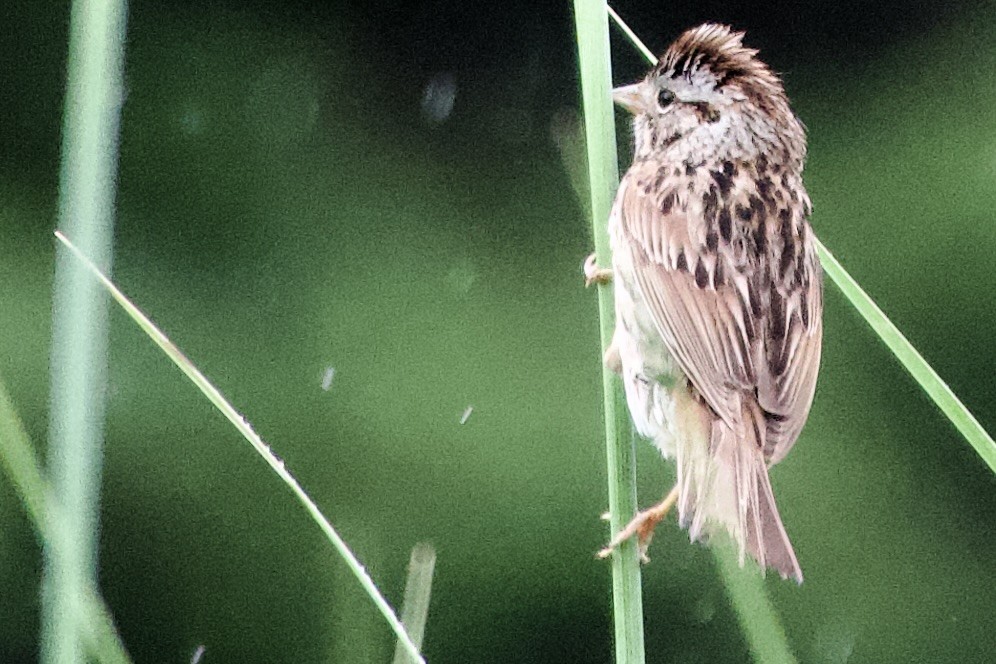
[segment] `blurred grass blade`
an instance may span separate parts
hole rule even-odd
[[[972,446],[992,471],[996,473],[996,443],[967,408],[885,314],[818,239],[817,247],[823,268],[855,308],[859,312],[928,395]],[[658,60],[615,12],[610,10],[612,17],[638,50],[654,65]]]
[[[37,459],[35,452],[21,421],[17,414],[4,382],[0,379],[0,462],[18,494],[30,519],[43,539],[49,539],[51,528],[48,517],[50,490]]]
[[[996,472],[996,444],[978,421],[899,330],[857,283],[823,244],[817,239],[817,247],[823,268],[853,305],[922,388],[968,441],[993,472]]]
[[[604,0],[575,0],[575,15],[587,156],[590,202],[596,257],[601,265],[610,265],[611,257],[607,227],[614,195],[618,185],[618,167],[613,106],[611,99],[611,70],[609,48],[608,19]],[[636,512],[635,447],[622,385],[604,364],[602,370],[608,478],[610,536],[621,529]],[[645,662],[641,578],[635,537],[619,546],[612,556],[613,606],[616,662],[620,664],[641,664]],[[600,286],[598,290],[601,348],[607,348],[611,340],[615,318],[611,287]]]
[[[60,509],[49,510],[49,536],[44,539],[44,560],[40,659],[46,663],[83,661],[84,622],[87,609],[87,589],[96,587],[98,514],[107,360],[107,299],[93,278],[64,252],[57,252],[53,300],[49,445],[48,463],[52,496]],[[59,184],[59,225],[73,233],[87,253],[105,269],[110,264],[117,164],[117,147],[123,84],[125,4],[124,0],[75,0],[71,7],[67,75]]]
[[[103,285],[111,295],[138,325],[166,354],[174,363],[201,391],[208,399],[236,428],[292,491],[339,553],[390,626],[408,653],[417,663],[424,664],[424,660],[403,626],[364,568],[337,532],[279,458],[270,449],[241,414],[229,403],[215,386],[208,380],[164,333],[143,313],[79,250],[59,230],[54,234]]]
[[[787,639],[779,619],[766,594],[762,572],[752,563],[746,569],[739,567],[738,554],[730,541],[715,544],[711,547],[727,592],[755,662],[767,664],[796,664],[796,659],[789,648]]]
[[[401,612],[401,620],[416,647],[421,649],[425,628],[427,621],[436,555],[435,551],[431,544],[422,542],[415,545],[411,553]],[[399,641],[396,648],[392,664],[412,664],[412,659]]]
[[[52,536],[50,512],[57,509],[31,443],[2,380],[0,380],[0,462],[20,498],[31,521],[44,542],[48,542]],[[114,627],[110,611],[92,585],[83,592],[81,611],[82,640],[85,651],[97,661],[112,664],[125,664],[131,661]]]

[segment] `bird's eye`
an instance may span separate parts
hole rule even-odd
[[[663,89],[658,92],[657,101],[660,109],[663,110],[673,103],[675,99],[674,93],[668,89]]]

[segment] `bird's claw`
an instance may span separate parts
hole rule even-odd
[[[607,284],[611,282],[612,278],[612,270],[607,268],[602,268],[597,265],[596,260],[596,255],[593,253],[588,256],[583,265],[583,272],[585,279],[585,287],[589,287],[595,284]]]
[[[647,510],[637,514],[629,524],[616,534],[606,546],[597,552],[597,557],[603,559],[608,557],[623,543],[636,535],[640,561],[645,564],[650,561],[647,552],[655,528],[660,519],[649,514],[652,510]]]
[[[607,546],[596,553],[597,557],[603,559],[607,557],[624,542],[636,535],[638,539],[638,550],[641,562],[645,563],[649,562],[647,551],[656,527],[667,515],[677,500],[678,489],[676,485],[661,502],[647,509],[640,512],[620,531],[614,536]]]

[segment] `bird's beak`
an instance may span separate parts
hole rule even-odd
[[[650,108],[650,104],[652,100],[647,100],[646,87],[643,83],[638,83],[616,88],[612,91],[613,101],[632,114],[637,115],[647,112]]]

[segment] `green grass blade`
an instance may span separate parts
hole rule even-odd
[[[601,0],[575,0],[575,16],[577,33],[592,220],[596,255],[601,265],[609,265],[611,260],[607,224],[618,179],[614,114],[610,93],[611,83],[608,25],[605,2]],[[635,447],[621,384],[609,370],[602,366],[609,494],[610,533],[618,532],[636,511]],[[629,664],[645,662],[640,571],[635,541],[631,540],[620,546],[612,556],[613,602],[616,662]],[[601,347],[606,348],[610,344],[615,318],[611,288],[602,285],[598,289]]]
[[[608,14],[617,26],[644,57],[653,65],[657,65],[657,58],[621,17],[612,7],[607,7]]]
[[[417,648],[421,648],[427,621],[436,554],[432,545],[424,542],[415,545],[411,553],[401,612],[401,620]],[[393,659],[393,664],[411,664],[412,660],[399,641]]]
[[[901,332],[858,284],[823,244],[817,239],[817,247],[823,268],[848,299],[922,388],[972,446],[992,471],[996,472],[996,444],[977,420]]]
[[[39,464],[33,446],[15,409],[4,382],[0,379],[0,463],[18,494],[31,521],[43,539],[49,539],[51,527],[47,516],[50,497],[50,489]]]
[[[221,393],[159,328],[140,310],[77,248],[61,232],[56,231],[56,236],[96,278],[126,312],[208,399],[235,427],[291,490],[346,563],[414,661],[423,664],[424,660],[400,621],[369,575],[338,533],[286,467],[283,461],[275,455],[247,421],[225,398]]]
[[[34,448],[14,407],[4,383],[0,379],[0,463],[20,498],[31,521],[44,542],[49,542],[52,538],[51,512],[57,509],[35,454]],[[82,594],[81,605],[81,637],[85,651],[97,661],[109,664],[126,664],[131,661],[115,629],[109,609],[93,587],[89,586]]]
[[[764,588],[764,580],[756,567],[752,564],[746,569],[739,567],[738,554],[730,542],[712,546],[719,571],[754,660],[766,664],[796,664],[797,660],[792,653],[778,616],[770,602]]]
[[[84,620],[87,609],[87,588],[96,587],[98,512],[107,362],[106,299],[96,282],[63,252],[57,252],[52,331],[49,468],[52,494],[60,509],[50,511],[50,535],[45,538],[42,604],[41,661],[54,663],[83,661]],[[78,0],[72,3],[59,192],[59,225],[73,233],[90,256],[105,267],[110,263],[117,160],[117,143],[122,95],[125,3],[121,0],[90,1]]]

